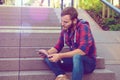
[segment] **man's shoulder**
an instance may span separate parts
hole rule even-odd
[[[88,24],[89,26],[89,22],[85,20],[81,19],[78,19],[78,25],[79,23],[84,24]]]
[[[78,29],[83,29],[83,28],[85,29],[83,30],[90,29],[90,26],[88,21],[81,19],[79,19],[77,25],[77,29],[80,30]]]

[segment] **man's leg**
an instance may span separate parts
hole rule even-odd
[[[95,60],[86,56],[82,56],[82,55],[77,54],[73,56],[73,67],[72,76],[72,80],[82,80],[82,78],[84,73],[89,73],[93,72],[93,71],[95,68],[95,64],[96,64]]]
[[[72,80],[82,80],[83,74],[84,73],[83,66],[82,56],[78,54],[77,54],[73,56],[73,67],[72,76]]]
[[[45,61],[49,67],[54,73],[57,77],[59,75],[61,74],[65,74],[65,73],[60,67],[58,63],[52,62],[48,60],[50,59],[46,58],[45,57]]]
[[[68,71],[66,72],[71,71],[72,71],[72,65],[73,67],[72,62],[73,61],[72,58],[66,58],[62,59],[62,63],[61,61],[56,62],[58,63],[50,62],[48,58],[45,58],[45,62],[48,64],[49,68],[53,71],[56,76],[56,79],[54,80],[69,80],[68,76],[66,75],[64,71]]]
[[[91,73],[95,68],[95,64],[96,64],[95,60],[90,58],[86,56],[82,56],[82,55],[77,54],[72,57],[74,58],[65,58],[63,59],[63,63],[60,62],[60,61],[56,63],[51,62],[47,59],[49,58],[45,58],[45,62],[47,63],[50,68],[55,74],[57,76],[61,74],[65,74],[64,70],[65,71],[68,71],[66,72],[72,71],[72,80],[82,80],[83,74],[86,73]]]
[[[88,56],[84,56],[83,59],[84,70],[84,74],[92,73],[95,69],[96,67],[96,59],[90,58]]]

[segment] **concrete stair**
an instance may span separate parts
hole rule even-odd
[[[43,58],[38,58],[40,57],[36,58],[2,58],[0,59],[0,63],[1,67],[0,65],[0,71],[12,71],[10,70],[14,71],[16,70],[27,71],[31,71],[35,70],[33,71],[42,70],[49,70],[49,69],[44,62]],[[105,69],[104,59],[100,57],[97,57],[97,64],[96,69]]]
[[[17,72],[19,71],[5,72],[1,72],[0,75],[0,79],[3,80],[54,80],[55,76],[54,75],[51,71],[41,70],[39,71],[23,71]],[[114,77],[114,76],[113,72],[112,72],[108,70],[102,69],[97,69],[91,74],[84,75],[84,79],[82,80],[115,80]],[[69,77],[71,74],[72,73],[68,73]]]
[[[60,26],[60,23],[58,19],[56,14],[55,13],[53,8],[49,8],[33,7],[23,7],[7,6],[0,6],[0,17],[1,15],[0,20],[0,25],[3,26]]]
[[[54,80],[55,76],[54,75],[49,69],[44,62],[45,61],[41,58],[39,56],[36,52],[36,49],[46,49],[46,50],[53,46],[56,42],[59,36],[60,28],[61,27],[57,27],[54,23],[53,25],[55,26],[47,26],[49,25],[44,23],[42,24],[37,24],[35,20],[35,25],[43,25],[39,27],[37,26],[29,26],[27,25],[21,26],[17,24],[14,25],[14,27],[11,21],[9,24],[3,26],[3,23],[0,27],[0,66],[0,80]],[[114,72],[105,69],[105,62],[103,57],[97,57],[97,64],[96,69],[92,74],[88,74],[84,75],[84,79],[82,80],[115,80],[115,76]],[[27,8],[22,7],[22,11],[24,12],[26,12],[21,14],[27,15],[29,13],[27,11],[29,10],[27,6]],[[50,12],[51,15],[51,13],[55,15],[53,12],[51,12],[55,10],[50,8],[50,10],[47,8]],[[61,51],[68,51],[68,49],[65,45],[65,48]],[[71,72],[67,73],[71,79]],[[26,17],[24,17],[25,21],[22,22],[24,22],[27,20]],[[33,8],[31,8],[37,10],[39,9]],[[9,8],[11,8],[15,11],[12,7]],[[18,10],[21,8],[18,7],[16,8],[19,8]],[[4,6],[3,9],[0,10],[4,10]],[[1,12],[0,15],[2,14],[3,15]],[[11,13],[13,13],[12,11]],[[57,16],[53,16],[55,17]],[[31,24],[33,24],[32,22]],[[49,22],[49,19],[48,20]],[[8,26],[9,25],[11,26]],[[16,25],[18,26],[15,26]]]
[[[1,77],[0,75],[0,80],[54,80],[55,76],[54,75],[49,69],[43,61],[43,59],[38,57],[40,56],[34,51],[37,49],[46,49],[46,50],[53,46],[55,43],[58,37],[58,33],[52,33],[54,32],[47,34],[48,33],[43,33],[39,32],[41,33],[34,33],[28,34],[30,33],[23,33],[25,34],[20,36],[22,37],[16,36],[19,38],[16,40],[14,40],[15,35],[16,37],[15,33],[1,33],[1,41],[3,41],[3,45],[0,48],[0,56],[1,54],[0,63],[0,71]],[[93,74],[88,74],[84,76],[84,80],[103,80],[115,80],[115,74],[111,71],[105,69],[105,65],[104,58],[100,57],[97,57],[97,64],[96,69]],[[66,47],[61,51],[68,51],[68,48]],[[71,73],[68,73],[69,76],[71,76]],[[5,43],[9,43],[10,44],[5,44]],[[26,35],[28,36],[23,36]],[[16,43],[14,42],[17,41]],[[19,32],[18,34],[20,34]],[[15,44],[12,44],[13,43]],[[44,46],[46,47],[43,47]]]
[[[0,58],[0,80],[54,80],[55,76],[54,75],[49,69],[44,62],[43,59],[38,57],[39,58]],[[97,63],[96,70],[91,74],[89,74],[85,75],[83,80],[102,80],[100,79],[105,80],[115,80],[115,74],[111,71],[105,69],[105,67],[104,58],[100,57],[97,57]],[[66,73],[70,76],[71,76],[71,73]]]

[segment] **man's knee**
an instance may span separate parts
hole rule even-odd
[[[82,60],[82,55],[78,54],[75,54],[73,57],[73,61],[80,60]]]

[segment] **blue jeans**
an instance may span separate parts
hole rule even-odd
[[[83,74],[92,73],[94,70],[96,66],[96,60],[92,58],[86,57],[88,56],[84,56],[77,54],[75,55],[71,58],[66,58],[62,59],[63,61],[63,63],[60,62],[62,61],[59,61],[56,63],[49,61],[49,59],[47,58],[45,58],[45,61],[49,67],[55,74],[57,76],[60,74],[65,74],[65,72],[72,72],[72,80],[82,80]]]

